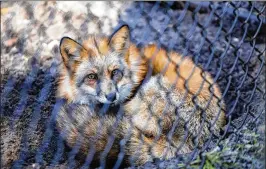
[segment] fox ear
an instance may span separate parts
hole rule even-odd
[[[86,49],[82,47],[79,43],[68,37],[64,37],[61,39],[60,46],[60,52],[64,63],[68,70],[73,70],[73,64],[76,62],[74,61],[79,61],[81,59],[82,53],[86,51]]]
[[[110,37],[109,42],[109,46],[114,50],[119,52],[123,52],[129,47],[130,39],[130,33],[128,25],[124,25],[122,26],[118,29],[118,30],[114,32],[112,36]]]

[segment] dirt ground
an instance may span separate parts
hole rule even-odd
[[[113,2],[61,2],[51,1],[49,2],[1,2],[1,167],[8,168],[12,167],[17,168],[58,168],[77,167],[82,165],[79,160],[73,160],[73,151],[65,146],[55,127],[54,119],[58,106],[55,96],[57,77],[57,68],[61,61],[58,46],[61,38],[67,36],[79,41],[91,34],[103,34],[110,35],[114,29],[123,23],[129,24],[131,31],[132,41],[141,46],[151,43],[159,44],[168,50],[174,50],[187,57],[191,57],[194,62],[201,66],[216,79],[223,93],[227,108],[227,132],[217,145],[217,140],[211,141],[207,149],[200,158],[194,158],[189,165],[185,166],[185,162],[189,160],[190,156],[184,156],[165,161],[158,160],[137,168],[191,168],[195,167],[224,168],[264,168],[265,112],[265,41],[261,37],[266,34],[259,30],[265,29],[265,24],[259,20],[251,20],[245,21],[245,15],[236,15],[239,13],[246,13],[253,9],[252,15],[262,13],[259,18],[263,15],[265,20],[265,10],[260,12],[265,6],[264,2],[254,2],[250,4],[246,2],[225,3],[221,2],[213,3],[212,8],[205,4],[200,5],[187,3]],[[227,6],[229,12],[222,13]],[[230,13],[230,9],[235,9],[235,13]]]

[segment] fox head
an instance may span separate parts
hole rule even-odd
[[[145,61],[136,47],[130,41],[130,33],[128,25],[122,26],[108,38],[104,37],[91,36],[81,44],[68,37],[62,38],[60,44],[60,51],[62,58],[62,66],[60,69],[60,76],[58,92],[58,96],[66,99],[70,102],[85,104],[99,103],[110,104],[118,104],[123,102],[129,98],[133,93],[134,89],[140,85],[145,76],[147,67]]]

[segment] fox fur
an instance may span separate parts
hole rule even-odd
[[[58,114],[57,125],[69,146],[73,148],[76,144],[80,144],[80,151],[86,154],[94,148],[96,158],[100,159],[104,157],[117,157],[123,146],[127,158],[126,161],[139,165],[143,164],[156,158],[163,159],[169,159],[178,155],[191,152],[196,146],[202,147],[206,139],[212,135],[218,135],[225,124],[225,108],[219,88],[208,73],[194,64],[192,60],[187,57],[183,57],[175,52],[167,52],[153,44],[140,49],[130,41],[130,32],[127,25],[120,27],[111,37],[91,36],[81,44],[67,37],[61,38],[60,49],[63,61],[61,65],[57,97],[66,99],[66,103]],[[115,111],[107,107],[121,106]],[[102,113],[103,106],[98,105],[107,105],[106,111]],[[110,147],[110,137],[114,138]],[[148,76],[150,70],[153,76]],[[126,143],[121,145],[121,139]],[[112,100],[108,96],[112,94]]]

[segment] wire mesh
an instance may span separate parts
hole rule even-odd
[[[263,166],[265,99],[265,2],[56,2],[1,2],[1,167],[6,168],[104,168],[113,168],[136,167],[135,158],[146,157],[144,168],[209,168],[262,168]],[[143,134],[137,130],[134,122],[129,119],[125,122],[127,130],[120,132],[120,124],[125,118],[125,112],[121,107],[109,108],[110,105],[105,105],[97,109],[98,115],[91,117],[90,111],[77,104],[66,105],[64,101],[56,96],[59,78],[59,66],[62,62],[59,46],[61,37],[68,36],[79,42],[83,41],[91,34],[103,34],[109,37],[121,24],[127,24],[130,28],[131,41],[140,49],[152,43],[167,50],[167,58],[171,61],[170,51],[175,51],[183,58],[189,58],[205,72],[210,73],[213,82],[209,82],[205,73],[201,73],[200,78],[204,79],[197,92],[190,92],[189,80],[194,81],[192,74],[185,79],[184,87],[186,91],[179,105],[173,97],[174,90],[168,90],[162,78],[158,78],[153,82],[158,89],[159,96],[153,97],[147,97],[148,87],[137,90],[135,98],[139,98],[143,103],[147,102],[154,103],[147,105],[149,116],[147,124],[141,127],[146,130],[151,126],[150,122],[154,116],[154,107],[162,103],[166,103],[155,126],[159,126],[158,137],[146,132],[144,136],[153,140],[150,146],[146,146],[144,151],[144,139],[140,139],[140,144],[133,156],[129,143],[132,139],[132,135]],[[226,124],[223,129],[218,135],[213,132],[213,125],[206,118],[207,111],[215,99],[219,102],[216,121],[223,110],[226,115]],[[166,130],[169,135],[165,139],[174,152],[174,156],[168,160],[164,155],[160,157],[153,152],[155,147],[159,147],[162,135]],[[63,107],[69,119],[65,124],[63,130],[59,130],[56,122]],[[209,85],[210,98],[203,103],[197,99],[205,83]],[[191,131],[191,117],[198,112],[202,120],[197,127],[197,131]],[[193,110],[189,111],[192,115],[185,121],[180,113],[188,109],[186,102],[187,97],[191,99]],[[105,132],[107,136],[104,148],[97,153],[98,142],[102,139],[97,137],[97,133]],[[164,129],[163,123],[169,112],[174,113],[171,128]],[[70,146],[66,144],[70,138],[68,131],[78,132],[77,141]],[[176,65],[176,84],[183,78],[178,68],[182,62]],[[181,143],[177,146],[174,138],[176,133],[183,133]],[[96,131],[89,140],[84,134],[88,128]],[[188,145],[187,138],[190,142],[192,152],[186,153],[179,152]],[[200,136],[207,125],[208,131],[201,146]],[[216,83],[221,91],[221,97],[215,95],[214,88]],[[137,117],[139,122],[145,120],[141,114]],[[82,153],[84,142],[87,147],[87,151]],[[152,80],[145,78],[143,84],[148,83]],[[175,110],[171,109],[170,105],[175,105]],[[73,131],[76,126],[80,131]],[[167,100],[161,102],[158,98]],[[157,151],[171,151],[165,149]]]

